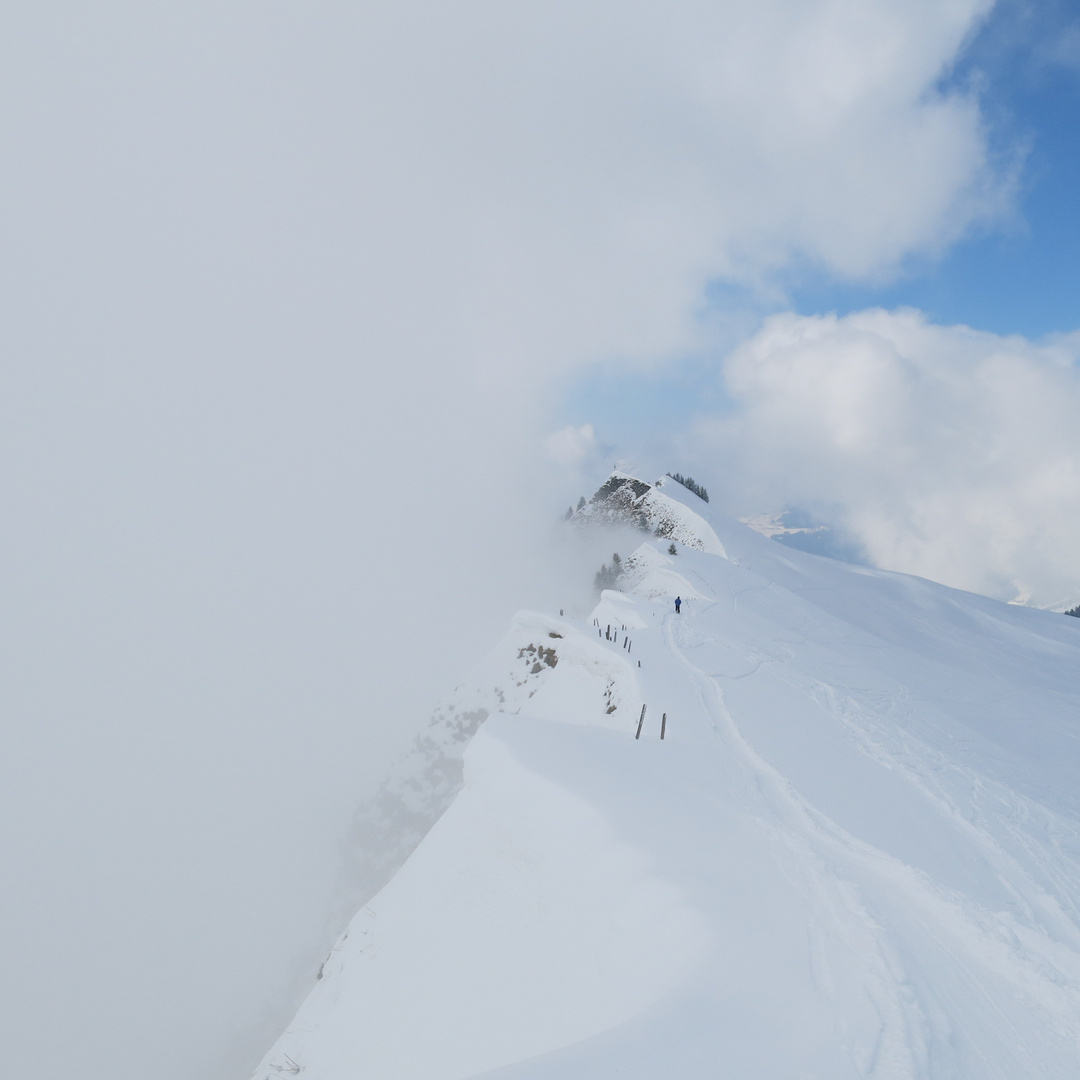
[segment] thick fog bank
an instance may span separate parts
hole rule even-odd
[[[448,683],[546,579],[551,516],[543,449],[550,377],[601,356],[642,363],[697,341],[692,312],[710,275],[755,286],[795,257],[848,276],[881,272],[912,251],[930,251],[998,208],[1008,184],[991,170],[976,99],[937,85],[986,3],[875,5],[853,20],[828,2],[627,8],[618,4],[369,4],[44,2],[0,15],[0,91],[5,105],[0,197],[4,318],[0,331],[1,573],[4,865],[0,999],[7,1073],[47,1080],[217,1080],[244,1074],[289,1014],[338,915],[339,846],[355,806]]]

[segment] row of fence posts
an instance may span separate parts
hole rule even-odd
[[[594,625],[598,628],[598,637],[618,643],[619,628],[617,626],[613,636],[611,624],[607,624],[606,629],[600,626],[598,619],[594,618]],[[636,733],[634,739],[640,739],[647,706],[643,704]],[[665,739],[666,733],[666,711],[662,716],[660,739]],[[632,642],[626,634],[622,647],[629,653],[631,650]],[[624,633],[627,629],[624,623],[621,628]],[[642,662],[638,660],[638,667]]]
[[[635,736],[636,740],[640,739],[646,713],[647,705],[643,703]],[[666,711],[662,715],[660,739],[664,740],[666,736]]]
[[[613,634],[611,624],[607,624],[606,629],[601,628],[597,619],[594,619],[594,624],[598,629],[598,636],[602,638],[617,644],[618,640],[619,629],[617,626]],[[632,651],[632,642],[628,635],[624,634],[624,638],[622,646],[628,653]],[[627,629],[624,624],[621,629],[624,633]]]

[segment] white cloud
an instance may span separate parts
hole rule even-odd
[[[1075,418],[1080,412],[1080,333],[1043,343],[930,324],[918,312],[873,310],[843,317],[776,316],[726,361],[723,378],[738,410],[733,417],[704,421],[695,435],[732,483],[732,495],[745,505],[800,505],[820,510],[857,537],[877,564],[1010,600],[1020,592],[1045,605],[1080,595],[1080,569],[1075,538],[1080,532],[1080,443]]]
[[[597,449],[595,432],[591,424],[586,424],[579,427],[567,426],[551,434],[545,441],[548,456],[556,463],[565,467],[580,466],[594,455]]]

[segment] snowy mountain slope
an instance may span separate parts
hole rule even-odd
[[[437,706],[427,727],[417,738],[413,747],[397,762],[375,796],[359,809],[351,838],[351,879],[362,894],[372,895],[387,882],[454,799],[462,784],[464,748],[482,722],[495,711],[518,714],[536,691],[536,679],[547,674],[546,666],[521,681],[522,663],[536,664],[520,650],[552,646],[551,633],[560,636],[560,623],[526,613],[518,616],[501,644]],[[628,525],[697,549],[723,555],[723,547],[711,525],[693,509],[707,504],[668,476],[651,485],[614,471],[589,502],[571,517],[576,526]],[[667,582],[664,559],[651,561],[651,548],[645,546],[627,566],[628,580],[641,578],[648,562],[651,587],[662,591]],[[643,626],[614,593],[593,613],[605,624]],[[604,678],[605,709],[620,698],[622,679]],[[555,684],[560,693],[573,692],[567,668]],[[689,588],[677,578],[670,579],[677,587]],[[536,716],[537,702],[531,703],[530,712]]]
[[[311,1080],[465,1080],[567,1080],[683,1078],[1074,1078],[1080,1067],[1080,621],[999,603],[905,576],[858,568],[786,549],[709,509],[672,483],[664,495],[708,524],[723,555],[649,538],[635,554],[625,593],[606,592],[587,622],[524,614],[445,715],[490,711],[465,749],[464,788],[390,883],[356,916],[296,1019],[254,1074],[260,1080],[292,1074]],[[679,617],[670,608],[675,592],[687,601]]]

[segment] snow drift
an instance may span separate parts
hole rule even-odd
[[[782,547],[715,512],[671,482],[662,491],[629,489],[630,512],[667,515],[629,562],[623,592],[606,592],[588,621],[524,612],[495,651],[447,701],[370,816],[383,822],[386,877],[416,848],[343,934],[296,1018],[253,1075],[260,1080],[300,1074],[307,1080],[565,1080],[694,1078],[1073,1078],[1080,1073],[1080,691],[1080,621],[1004,604],[906,576],[842,564]],[[410,815],[411,829],[392,829],[394,810]]]

